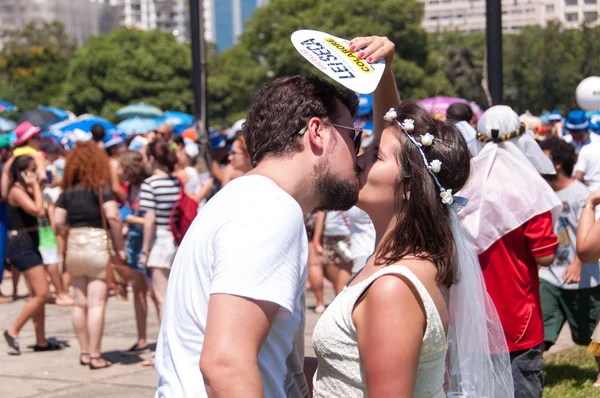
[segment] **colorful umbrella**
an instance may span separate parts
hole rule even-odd
[[[25,111],[19,117],[17,121],[19,124],[25,121],[29,121],[33,126],[40,126],[44,130],[53,123],[60,121],[60,118],[54,113],[47,110],[37,108]]]
[[[9,119],[4,118],[0,118],[0,131],[7,132],[14,130],[16,128],[17,124],[13,121]]]
[[[122,118],[140,117],[153,118],[158,118],[163,117],[164,114],[163,111],[156,107],[148,104],[142,103],[137,103],[126,106],[120,109],[116,113],[116,115]]]
[[[164,123],[173,126],[174,131],[179,134],[194,124],[194,116],[182,112],[170,111],[165,111],[163,117],[158,119],[159,124]]]
[[[418,101],[419,104],[428,111],[431,115],[441,114],[445,116],[447,110],[449,106],[455,103],[464,103],[471,106],[472,110],[479,118],[483,115],[483,111],[478,105],[473,102],[470,102],[464,99],[455,97],[437,96]]]
[[[133,117],[135,118],[130,118],[123,121],[117,125],[118,128],[126,133],[128,136],[138,134],[143,134],[149,131],[156,129],[161,123],[162,118],[145,118]]]
[[[38,109],[45,110],[51,112],[56,115],[59,119],[61,121],[73,121],[77,119],[77,117],[71,112],[70,111],[59,108],[47,106],[39,106]]]
[[[105,119],[97,116],[86,116],[68,124],[59,126],[52,126],[48,132],[44,135],[54,138],[59,142],[63,142],[70,139],[73,135],[78,134],[76,135],[90,134],[93,126],[98,124],[104,127],[107,135],[114,134],[125,134],[119,128]]]
[[[18,109],[19,108],[15,105],[5,101],[1,100],[0,101],[0,112],[11,111],[17,111]]]

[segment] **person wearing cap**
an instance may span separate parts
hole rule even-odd
[[[221,187],[224,176],[224,168],[228,159],[228,155],[225,138],[216,130],[212,128],[209,128],[209,141],[211,152],[212,162],[211,167],[211,171],[214,177],[217,190]]]
[[[562,209],[562,204],[548,183],[540,175],[555,175],[555,168],[551,161],[542,151],[531,133],[519,120],[519,116],[508,106],[494,106],[486,111],[478,122],[477,143],[472,148],[476,155],[471,159],[471,173],[469,181],[459,194],[470,199],[468,204],[458,213],[476,248],[488,292],[498,312],[509,349],[516,397],[542,397],[543,371],[542,346],[544,339],[544,325],[541,305],[538,267],[552,264],[559,243],[553,229]]]
[[[589,126],[589,121],[583,110],[575,110],[570,112],[564,124],[564,126],[567,131],[567,135],[564,136],[563,139],[574,146],[577,154],[580,152],[583,147],[592,143],[596,143],[600,142],[600,136],[594,134],[590,135]]]
[[[39,135],[41,131],[41,127],[32,125],[30,122],[26,121],[18,125],[15,131],[16,138],[15,145],[12,156],[6,163],[2,172],[0,184],[1,185],[0,196],[5,199],[8,195],[9,177],[8,169],[9,170],[15,158],[22,155],[30,155],[35,159],[36,165],[36,172],[39,182],[42,183],[46,181],[45,162],[39,151],[40,142]]]
[[[110,176],[110,181],[111,187],[116,198],[119,203],[122,204],[127,200],[127,184],[120,181],[118,169],[119,169],[118,155],[126,151],[127,150],[124,139],[118,134],[112,134],[110,135],[106,135],[103,140],[103,145],[109,158]]]
[[[549,131],[550,135],[555,136],[559,138],[563,138],[563,117],[558,110],[553,110],[548,117]]]

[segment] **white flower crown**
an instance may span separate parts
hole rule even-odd
[[[397,113],[393,107],[384,115],[384,120],[391,123],[397,123],[405,134],[416,147],[419,151],[426,167],[429,173],[433,178],[435,183],[440,190],[440,195],[442,203],[450,206],[456,211],[458,211],[467,204],[468,200],[462,197],[452,195],[452,189],[445,189],[439,181],[436,175],[441,171],[442,163],[439,159],[435,159],[430,162],[428,161],[423,148],[430,147],[434,142],[435,137],[428,132],[425,134],[420,136],[420,142],[416,140],[413,134],[415,126],[414,125],[414,120],[410,119],[405,119],[402,123],[398,121]]]

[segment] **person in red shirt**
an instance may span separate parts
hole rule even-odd
[[[476,247],[488,291],[500,317],[509,349],[516,397],[542,397],[543,371],[542,346],[544,339],[544,329],[539,287],[538,268],[552,264],[559,241],[553,231],[553,226],[563,206],[552,189],[540,174],[551,175],[556,174],[552,162],[545,156],[524,124],[520,123],[518,115],[508,106],[494,106],[484,113],[478,124],[476,155],[472,158],[470,183],[460,192],[461,196],[469,197],[470,201],[459,214]]]

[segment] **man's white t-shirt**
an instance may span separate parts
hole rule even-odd
[[[228,294],[279,304],[280,310],[260,353],[258,359],[265,397],[271,398],[308,396],[308,389],[303,373],[305,304],[304,289],[307,277],[308,242],[301,207],[291,196],[266,177],[255,175],[241,177],[232,181],[204,206],[187,232],[177,254],[170,274],[166,296],[164,314],[157,344],[156,369],[160,377],[156,397],[207,397],[199,366],[206,326],[210,294]]]
[[[589,187],[592,192],[600,189],[600,143],[594,143],[584,146],[579,153],[577,162],[573,172],[582,171],[585,185]]]

